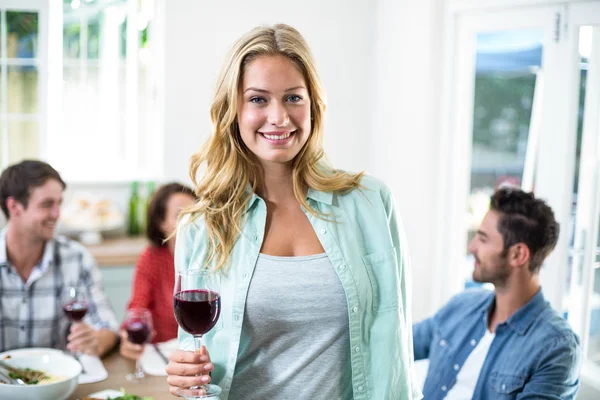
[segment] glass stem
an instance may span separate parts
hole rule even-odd
[[[201,353],[202,352],[203,340],[202,341],[203,335],[194,335],[195,352],[197,353]]]
[[[141,364],[140,358],[136,360],[135,374],[138,378],[143,376],[144,374]]]
[[[195,335],[193,336],[194,340],[195,353],[203,354],[202,353],[203,340],[203,335]],[[200,386],[193,388],[196,389],[204,389],[206,385],[202,384]]]

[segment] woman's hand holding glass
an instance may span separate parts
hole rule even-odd
[[[193,387],[198,387],[211,382],[210,372],[215,368],[211,362],[209,353],[204,346],[200,352],[195,352],[180,350],[173,352],[169,357],[169,363],[165,370],[168,375],[167,381],[170,386],[170,393],[177,395],[183,390]]]
[[[125,329],[121,329],[120,334],[121,341],[120,342],[120,353],[123,357],[134,361],[140,359],[144,351],[145,345],[141,344],[137,344],[130,341],[128,333]],[[151,342],[156,334],[154,329],[149,340]]]
[[[126,319],[124,323],[127,336],[129,342],[136,344],[143,348],[144,345],[149,342],[152,334],[153,328],[151,313],[146,308],[134,308],[127,311]],[[137,358],[136,363],[135,372],[127,375],[126,378],[128,381],[137,382],[145,377],[144,371],[141,366],[139,358]]]

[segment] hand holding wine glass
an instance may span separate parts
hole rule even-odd
[[[218,397],[222,390],[217,385],[209,384],[210,378],[207,374],[212,370],[213,366],[210,362],[210,358],[206,349],[202,344],[202,337],[214,327],[220,315],[220,289],[218,277],[204,269],[194,269],[183,271],[177,271],[174,296],[174,311],[177,322],[182,329],[194,337],[194,353],[179,351],[174,353],[167,371],[169,375],[169,383],[173,386],[179,386],[173,393],[187,399],[205,399]],[[194,376],[173,376],[176,368],[174,364],[196,364],[191,368],[187,367],[182,370],[190,371]]]
[[[131,308],[127,313],[124,325],[127,335],[128,340],[132,343],[139,345],[143,345],[150,341],[152,330],[152,319],[150,311],[144,308]],[[141,366],[139,357],[136,362],[135,372],[127,375],[126,377],[128,381],[137,382],[146,376]]]
[[[90,329],[82,322],[81,322],[87,313],[89,306],[87,295],[84,287],[76,285],[67,286],[66,294],[66,298],[63,304],[63,310],[67,318],[71,323],[67,347],[73,354],[77,358],[82,349],[82,344],[88,342],[87,338],[90,336]]]

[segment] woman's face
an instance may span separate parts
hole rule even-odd
[[[258,159],[265,169],[274,164],[290,164],[308,140],[311,130],[311,117],[310,100],[306,83],[302,74],[296,65],[287,57],[279,55],[267,55],[258,57],[246,67],[239,96],[239,104],[237,117],[242,140],[247,147]]]
[[[165,206],[165,217],[160,227],[165,237],[169,237],[174,230],[175,232],[178,217],[181,210],[190,206],[194,203],[193,197],[188,194],[182,193],[173,193],[168,199]],[[170,237],[169,241],[173,241],[174,237]]]

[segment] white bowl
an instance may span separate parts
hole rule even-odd
[[[59,350],[47,348],[30,348],[26,349],[13,350],[0,353],[0,359],[3,360],[13,366],[21,368],[28,368],[43,371],[53,376],[64,378],[56,382],[32,385],[22,385],[4,384],[0,383],[0,399],[41,400],[66,400],[74,391],[77,385],[78,378],[82,371],[81,364],[74,358]],[[7,355],[11,358],[6,359]]]

